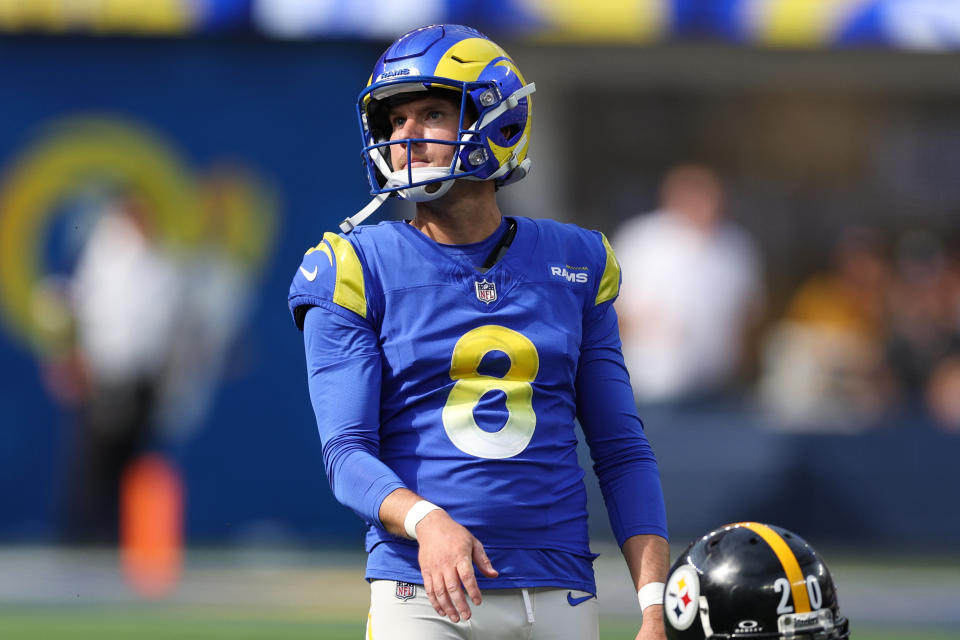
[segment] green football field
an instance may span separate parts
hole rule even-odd
[[[78,552],[52,548],[0,548],[0,640],[207,640],[286,639],[363,640],[369,589],[363,578],[363,557],[353,553],[279,550],[190,550],[179,587],[161,602],[147,602],[132,592],[119,569],[116,552],[108,550]],[[942,555],[923,559],[870,557],[842,558],[829,561],[840,595],[841,612],[850,618],[854,640],[960,640],[960,561]],[[603,550],[595,565],[600,593],[601,637],[605,640],[633,640],[639,621],[635,595],[618,551]]]
[[[147,640],[228,640],[296,640],[310,638],[328,640],[363,640],[363,620],[339,620],[303,613],[298,614],[288,611],[274,611],[264,608],[248,610],[158,606],[154,608],[80,608],[74,607],[0,608],[0,638],[32,640],[60,639],[69,640],[125,640],[133,638]],[[956,640],[960,634],[948,630],[884,629],[867,626],[854,628],[853,638],[860,640]],[[633,640],[636,631],[629,620],[607,620],[601,627],[601,639],[606,640]]]

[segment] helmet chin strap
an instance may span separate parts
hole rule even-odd
[[[343,220],[339,226],[344,233],[349,233],[358,225],[375,212],[393,192],[386,192],[377,195],[362,209],[357,213]]]

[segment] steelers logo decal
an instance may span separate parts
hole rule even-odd
[[[666,585],[665,594],[664,609],[669,625],[678,630],[684,630],[690,627],[698,614],[699,588],[699,579],[695,569],[689,565],[682,565],[671,574]]]

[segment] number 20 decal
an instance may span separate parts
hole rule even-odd
[[[537,422],[532,403],[533,395],[532,383],[539,370],[539,356],[535,346],[527,337],[515,331],[499,325],[484,325],[467,332],[456,342],[451,359],[450,376],[455,382],[442,412],[442,422],[447,435],[455,446],[466,453],[482,458],[499,459],[512,457],[523,451],[532,439]],[[504,426],[496,432],[486,432],[477,425],[473,412],[483,395],[492,391],[502,391],[506,397],[507,420]],[[478,369],[485,355],[492,351],[501,351],[511,360],[510,368],[502,378],[479,374]]]
[[[780,601],[777,608],[777,614],[785,614],[794,612],[794,606],[790,604],[791,588],[789,581],[785,578],[778,578],[774,583],[774,591],[780,594]],[[815,611],[821,608],[822,604],[822,592],[819,582],[816,577],[812,575],[808,575],[805,580],[806,587],[810,602],[811,609]]]

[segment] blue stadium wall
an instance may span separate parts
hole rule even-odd
[[[224,162],[243,166],[274,194],[275,236],[255,277],[252,317],[227,361],[227,371],[201,428],[169,452],[183,470],[187,487],[187,528],[191,540],[221,539],[279,531],[314,539],[354,538],[360,527],[355,517],[333,501],[327,486],[306,385],[301,339],[286,309],[286,290],[305,250],[369,200],[360,165],[355,99],[383,45],[342,43],[278,43],[255,39],[190,40],[5,38],[0,39],[0,161],[6,181],[38,139],[57,139],[57,127],[73,119],[90,117],[140,131],[176,157],[167,160],[189,175]],[[37,360],[29,345],[4,324],[0,331],[0,536],[8,540],[50,540],[55,534],[56,511],[69,432],[75,418],[56,404],[45,390]]]

